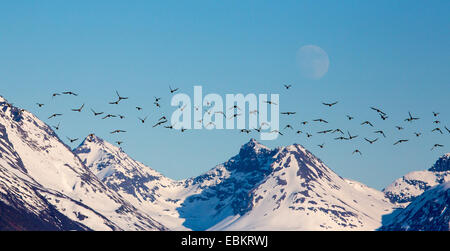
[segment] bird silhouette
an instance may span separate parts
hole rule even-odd
[[[108,114],[101,119],[104,119],[117,117],[116,115]]]
[[[431,151],[438,147],[444,147],[444,145],[438,144],[434,144],[434,145],[431,149]]]
[[[67,92],[62,92],[62,94],[69,95],[77,96],[79,95],[75,93],[70,91],[65,91]]]
[[[450,133],[450,129],[448,129],[445,125],[444,128],[448,131],[446,132]]]
[[[341,136],[333,139],[337,140],[348,140],[348,138]]]
[[[80,108],[76,109],[70,109],[73,111],[77,112],[81,112],[83,109],[85,104],[83,104]]]
[[[50,119],[58,116],[62,116],[64,114],[53,114],[49,117],[47,118]]]
[[[234,114],[228,119],[230,119],[237,118],[235,117],[242,115],[240,114],[236,114],[238,113]]]
[[[282,136],[284,135],[279,131],[277,130],[272,130],[271,133],[277,133]]]
[[[164,126],[164,128],[170,129],[174,129],[174,125],[169,125],[171,126]]]
[[[118,99],[119,101],[128,99],[128,97],[124,97],[120,96],[120,95],[116,89],[116,93],[118,97]]]
[[[182,133],[186,131],[187,130],[189,130],[185,128],[181,128],[180,130]]]
[[[279,105],[277,103],[270,101],[265,101],[263,102],[271,105]]]
[[[436,117],[441,113],[438,112],[432,112],[434,117]]]
[[[409,117],[404,120],[405,121],[411,122],[415,120],[419,120],[421,118],[413,117],[410,112],[409,113]]]
[[[373,110],[374,110],[379,113],[384,115],[388,115],[385,113],[381,110],[375,107],[369,107]]]
[[[409,141],[408,139],[402,139],[397,141],[392,145],[395,145]]]
[[[161,108],[161,106],[158,102],[154,102],[154,103],[157,108]]]
[[[237,105],[234,105],[228,109],[231,110],[236,109],[241,110]]]
[[[289,84],[289,85],[284,84],[284,87],[287,89],[289,89],[293,86]]]
[[[338,132],[342,134],[343,136],[344,134],[344,132],[340,129],[339,128],[332,131],[332,133],[334,133]]]
[[[116,144],[120,146],[120,145],[124,143],[125,142],[120,141],[116,141]]]
[[[439,128],[435,128],[431,131],[433,132],[438,131],[442,134],[443,134],[442,130]]]
[[[69,143],[73,143],[78,140],[78,138],[74,139],[72,139],[68,137],[66,138],[71,142]]]
[[[381,130],[377,130],[379,131],[375,131],[374,133],[378,133],[383,135],[383,137],[386,137],[385,133]]]
[[[136,109],[139,111],[141,111],[143,108],[136,106]]]
[[[328,123],[326,120],[322,119],[316,119],[312,121],[319,122]]]
[[[318,134],[324,134],[334,131],[332,130],[326,130],[322,131],[319,131]]]
[[[118,114],[117,116],[121,119],[124,119],[126,117],[123,115]]]
[[[309,121],[305,121],[301,122],[302,125],[306,125],[308,122]]]
[[[44,106],[44,104],[40,103],[36,103],[39,108],[40,106],[40,108]]]
[[[375,140],[370,140],[366,138],[364,138],[365,140],[371,144],[372,144],[378,140],[378,138],[374,139]]]
[[[60,124],[59,122],[57,126],[52,126],[56,129],[54,130],[59,130],[60,126]]]
[[[417,137],[421,136],[421,133],[419,132],[414,132],[415,136]]]
[[[373,124],[372,123],[368,121],[363,121],[365,122],[361,123],[361,125],[365,125],[366,124],[372,127],[373,127]]]
[[[349,120],[351,120],[355,118],[349,115],[346,115],[348,119]]]
[[[118,105],[120,101],[121,100],[116,100],[118,101],[109,102],[109,104],[116,105]]]
[[[309,138],[313,136],[312,134],[306,133],[307,138]]]
[[[138,117],[138,119],[142,122],[140,123],[145,123],[145,122],[148,117],[148,114],[146,117],[142,119],[143,118]]]
[[[92,109],[90,110],[93,112],[94,116],[98,116],[103,114],[105,112],[96,112]]]
[[[167,120],[166,116],[162,116],[161,119],[160,117],[158,121],[165,120]]]
[[[357,149],[355,150],[354,150],[352,154],[359,153],[361,155],[362,155],[361,151]]]
[[[296,112],[281,112],[282,115],[289,115],[287,116],[292,115],[296,114]]]
[[[62,94],[58,93],[53,93],[52,95],[52,99],[53,98],[57,96],[60,96]]]
[[[433,121],[434,124],[439,124],[441,122],[438,120]]]
[[[403,130],[404,128],[400,126],[394,126],[399,130]]]
[[[337,104],[338,102],[337,100],[336,102],[330,103],[326,103],[322,102],[322,104],[326,106],[331,107]]]
[[[249,134],[251,131],[247,129],[241,129],[240,131],[241,133],[245,133]]]
[[[165,120],[162,120],[164,121],[161,121],[157,122],[154,126],[153,124],[153,128],[161,125],[169,121]]]
[[[114,134],[127,132],[123,130],[115,130],[109,133]]]
[[[295,133],[299,134],[304,133],[300,130],[296,130],[298,131]]]
[[[154,96],[155,100],[154,102],[158,102],[162,99],[159,97],[155,97]]]
[[[358,135],[356,135],[352,136],[348,130],[347,132],[349,137],[347,138],[350,140],[351,140],[358,137]]]
[[[324,148],[324,144],[326,143],[324,143],[317,145],[321,148]]]
[[[172,89],[170,85],[169,87],[171,95],[172,94],[177,91],[180,89],[178,88]]]
[[[389,116],[379,113],[381,114],[379,114],[382,120],[386,120],[388,117]]]
[[[293,129],[293,127],[289,124],[285,126],[284,129],[288,128]]]

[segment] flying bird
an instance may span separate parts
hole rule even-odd
[[[351,140],[358,137],[358,135],[356,135],[352,136],[349,132],[348,130],[347,132],[349,137],[347,138],[350,140]]]
[[[139,111],[141,111],[143,108],[136,106],[136,109]]]
[[[393,144],[396,145],[400,143],[403,143],[408,141],[410,141],[406,139],[402,139],[397,141]]]
[[[325,120],[321,119],[316,119],[312,121],[318,122],[329,123]]]
[[[127,131],[122,130],[116,130],[109,133],[112,133],[110,134],[123,133]]]
[[[50,119],[58,116],[62,116],[62,114],[53,114],[47,119]]]
[[[371,144],[372,144],[378,140],[378,138],[377,138],[374,140],[370,140],[366,138],[364,138],[365,140]]]
[[[122,115],[118,114],[120,115],[116,115],[119,116],[120,119],[124,119],[125,117],[126,116]]]
[[[138,117],[138,119],[142,122],[140,123],[145,123],[145,122],[148,117],[148,115],[144,118],[143,119]]]
[[[404,128],[400,126],[394,126],[399,130],[403,130]]]
[[[263,102],[271,105],[274,104],[272,105],[277,105],[277,103],[270,101],[265,101]]]
[[[80,108],[76,109],[72,109],[72,111],[79,112],[81,112],[84,107],[85,104],[83,104]]]
[[[355,118],[349,115],[346,115],[348,119],[349,120],[351,120]]]
[[[59,130],[60,126],[60,124],[59,122],[57,126],[52,126],[56,129],[54,130]]]
[[[67,138],[70,142],[71,143],[72,143],[78,140],[78,138],[74,139],[72,139],[68,137]]]
[[[337,100],[336,102],[330,103],[326,103],[322,102],[322,104],[326,106],[331,107],[337,104],[338,102]]]
[[[319,131],[318,134],[324,134],[334,131],[332,130],[326,130],[322,131]]]
[[[301,122],[302,125],[306,125],[308,122],[309,121],[305,121]]]
[[[59,93],[53,93],[52,96],[52,98],[58,96],[62,95]]]
[[[90,110],[93,112],[94,116],[102,115],[104,112],[96,112],[92,109]]]
[[[288,128],[293,129],[293,127],[289,124],[285,126],[284,129]]]
[[[36,103],[39,108],[40,106],[40,108],[44,106],[44,104],[38,103]]]
[[[436,117],[441,113],[438,112],[432,112],[434,117]]]
[[[344,134],[344,132],[340,129],[339,128],[332,131],[332,133],[334,133],[338,132],[342,134],[343,136]]]
[[[375,131],[374,133],[378,133],[383,135],[383,137],[386,137],[383,131],[381,130],[377,130],[379,131]]]
[[[385,113],[381,110],[375,107],[370,107],[371,109],[381,114],[386,115],[386,113]]]
[[[337,140],[348,140],[348,138],[341,136],[333,139]]]
[[[324,145],[325,143],[317,145],[321,148],[324,148]]]
[[[443,134],[442,130],[439,128],[435,128],[431,131],[433,132],[438,131],[442,134]]]
[[[272,130],[271,133],[278,133],[278,134],[283,136],[283,135],[280,131],[276,130]]]
[[[124,143],[121,141],[116,141],[116,145],[117,143],[119,146]]]
[[[379,113],[381,114],[379,114],[382,120],[386,120],[388,117],[389,116]]]
[[[357,149],[355,150],[354,150],[352,154],[359,153],[361,155],[362,155],[361,151]]]
[[[165,120],[162,120],[164,121],[161,121],[157,122],[154,126],[153,124],[153,128],[161,125],[169,121]]]
[[[409,111],[409,116],[406,120],[405,118],[405,121],[411,122],[415,120],[419,120],[421,118],[414,117],[413,118],[411,114]]]
[[[62,92],[62,94],[69,95],[77,96],[79,95],[75,93],[70,91],[65,91],[67,92]]]
[[[441,122],[438,120],[433,121],[434,124],[439,124]]]
[[[108,114],[101,119],[104,119],[117,117],[116,115]]]
[[[120,95],[116,89],[116,93],[118,97],[119,101],[128,99],[128,97],[124,97],[120,96]]]
[[[365,122],[361,123],[361,125],[365,125],[366,124],[371,126],[372,127],[373,127],[372,123],[368,121],[363,121]]]
[[[450,133],[450,129],[448,129],[445,125],[444,128],[448,131],[446,132]]]
[[[287,89],[289,89],[293,86],[289,84],[289,85],[284,84],[284,87]]]
[[[179,88],[172,89],[171,86],[169,86],[170,92],[170,93],[174,94],[173,93],[179,90]]]
[[[431,149],[431,151],[438,147],[444,147],[444,145],[438,144],[434,144],[434,145]]]
[[[289,115],[287,116],[292,115],[296,114],[296,112],[281,112],[282,115]]]
[[[422,136],[420,135],[423,133],[416,132],[413,133],[417,136],[416,137]]]

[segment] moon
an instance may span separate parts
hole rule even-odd
[[[314,45],[305,45],[300,48],[297,53],[296,57],[298,65],[299,66],[301,75],[305,77],[310,79],[317,80],[321,78],[328,72],[329,66],[329,58],[327,54],[323,49],[318,46]]]

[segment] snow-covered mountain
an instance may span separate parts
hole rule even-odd
[[[180,181],[173,181],[129,157],[121,149],[96,137],[85,141],[74,151],[82,160],[109,188],[113,189],[166,226],[172,229],[215,230],[333,230],[341,229],[356,230],[372,230],[381,226],[381,216],[390,212],[393,206],[384,196],[382,192],[369,188],[357,182],[341,178],[308,151],[299,145],[294,145],[271,150],[253,139],[241,147],[239,153],[226,162],[197,177]]]
[[[0,222],[0,229],[33,230],[51,229],[56,230],[79,230],[83,229],[102,230],[166,230],[165,226],[154,220],[147,214],[139,210],[114,191],[103,184],[57,136],[51,128],[32,114],[9,104],[4,98],[0,97]]]
[[[387,198],[401,207],[405,207],[421,194],[432,187],[442,183],[450,181],[450,153],[447,153],[438,159],[432,167],[424,171],[417,171],[411,172],[396,180],[390,185],[383,190]]]
[[[395,213],[391,220],[383,226],[380,230],[397,231],[450,231],[450,211],[449,207],[450,203],[450,182],[446,182],[430,189],[425,192],[412,201],[405,209],[397,209],[400,211]]]
[[[183,182],[171,180],[156,171],[133,159],[129,156],[120,148],[109,143],[94,135],[86,138],[73,152],[78,155],[84,164],[108,187],[118,193],[132,203],[132,204],[146,212],[156,220],[173,230],[188,230],[182,226],[183,219],[179,219],[179,214],[175,209],[179,206],[181,202],[179,198],[183,196],[185,186]]]

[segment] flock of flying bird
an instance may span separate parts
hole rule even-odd
[[[332,134],[339,133],[340,136],[335,137],[334,140],[352,140],[358,137],[358,135],[352,135],[347,129],[346,134],[343,130],[339,129],[330,129],[317,132],[317,134]],[[101,119],[119,118],[124,119],[125,115],[115,114],[106,114],[103,112],[98,112],[91,108],[90,110],[95,117],[101,116]],[[154,124],[153,127],[157,127],[162,126],[168,129],[174,129],[174,125],[167,125],[168,120],[166,116],[162,115]],[[439,113],[432,112],[435,119],[433,123],[436,127],[430,132],[444,134],[443,130],[437,125],[442,123],[438,120]],[[369,107],[379,115],[381,120],[386,120],[390,117],[379,108],[373,107]],[[116,90],[117,99],[108,103],[111,105],[118,105],[121,101],[130,99],[127,97],[123,97]],[[52,98],[63,95],[79,96],[71,90],[59,93],[53,93]],[[235,118],[243,114],[237,112],[241,110],[236,104],[228,109],[236,111],[229,119]],[[263,124],[258,128],[248,129],[241,129],[240,133],[250,133],[253,131],[261,132]],[[407,118],[403,120],[411,123],[421,118],[415,117],[409,112]],[[161,97],[154,97],[154,104],[157,108],[161,108]],[[394,142],[393,146],[410,141],[409,139],[403,138]],[[85,107],[84,103],[78,108],[74,108],[70,111],[81,113]],[[314,135],[297,129],[296,134],[305,134],[308,139]],[[364,140],[370,144],[373,144],[379,140],[379,138],[371,139],[364,137]],[[329,124],[325,119],[320,118],[311,120],[313,122]],[[386,138],[386,133],[382,130],[374,130],[374,133]],[[338,101],[330,103],[321,103],[325,106],[331,108],[338,104]],[[363,126],[375,127],[372,123],[366,120],[359,125]],[[59,113],[54,113],[47,118],[52,119],[64,115]],[[290,111],[279,113],[282,115],[291,116],[297,113]],[[140,123],[144,124],[149,116],[137,118]],[[112,134],[124,133],[127,131],[118,129],[110,132]],[[170,94],[173,94],[179,90],[179,88],[173,88],[169,86]],[[294,130],[293,125],[287,124],[283,130],[286,131],[287,129]],[[434,144],[430,150],[440,147],[445,147],[441,144]],[[66,138],[72,143],[80,140],[77,138]],[[95,134],[89,134],[86,140],[91,141]],[[270,105],[279,105],[269,100],[264,102]],[[52,128],[56,130],[60,130],[60,122]],[[350,121],[356,118],[346,114],[346,118]],[[423,134],[420,132],[414,132],[415,137],[419,137]],[[354,149],[353,154],[357,153],[363,155],[359,149]],[[310,121],[302,121],[300,124],[304,127]],[[35,103],[40,108],[44,107],[44,103]],[[293,86],[291,85],[284,85],[284,88],[288,90]],[[142,111],[143,107],[136,106],[136,111]],[[273,130],[272,133],[284,134],[278,130]],[[400,126],[395,126],[398,131],[405,129]],[[116,140],[116,144],[121,145],[125,142]],[[226,116],[221,110],[214,113],[221,113],[226,119]],[[450,129],[445,126],[443,128],[450,134]],[[258,110],[248,112],[251,114],[257,114]],[[324,148],[325,144],[318,144],[319,148]],[[181,128],[180,131],[183,132],[188,129]],[[12,107],[12,104],[6,103],[7,106]],[[178,107],[181,111],[186,107]],[[205,112],[211,114],[211,109]],[[214,124],[212,121],[206,127]],[[198,111],[199,107],[193,107]],[[203,123],[200,119],[197,123]],[[206,105],[211,107],[211,103]]]
[[[325,130],[317,132],[319,134],[335,133],[339,133],[342,135],[333,139],[337,140],[352,140],[358,137],[358,135],[351,135],[348,130],[346,135],[340,128],[334,129]],[[380,109],[375,107],[370,107],[371,110],[375,111],[379,115],[381,120],[388,120],[388,115]],[[412,122],[420,119],[419,117],[415,117],[408,111],[408,117],[404,121],[408,122]],[[441,123],[437,118],[439,114],[438,112],[432,112],[434,119],[433,124],[437,125]],[[364,140],[370,144],[373,144],[379,140],[379,138],[371,139],[364,137]],[[408,139],[399,139],[392,144],[396,145],[410,141]],[[366,120],[361,123],[361,126],[366,126],[375,127],[371,122]],[[332,103],[328,103],[322,102],[322,104],[330,108],[338,104],[338,101]],[[375,130],[374,133],[379,134],[386,138],[386,133],[382,130]],[[433,132],[439,132],[440,134],[444,134],[440,127],[436,127],[430,131]],[[319,118],[311,121],[318,122],[328,124],[326,120]],[[445,147],[441,144],[434,144],[431,149],[431,151],[439,147]],[[292,115],[297,112],[283,112],[280,114],[288,115]],[[353,154],[357,153],[362,155],[362,152],[358,149],[353,150]],[[419,137],[423,134],[420,132],[414,132],[415,137]],[[288,124],[283,129],[293,129],[292,125]],[[346,116],[348,120],[352,120],[355,118],[347,114]],[[293,85],[284,85],[285,89],[290,89]],[[398,131],[405,129],[400,126],[395,126]],[[306,133],[307,138],[314,136],[307,132]],[[309,121],[304,121],[300,123],[305,126]],[[450,129],[444,126],[445,130],[450,134]],[[324,148],[324,143],[317,145],[321,148]],[[297,130],[297,135],[304,132],[301,130]],[[280,132],[277,132],[281,135],[284,135]]]

